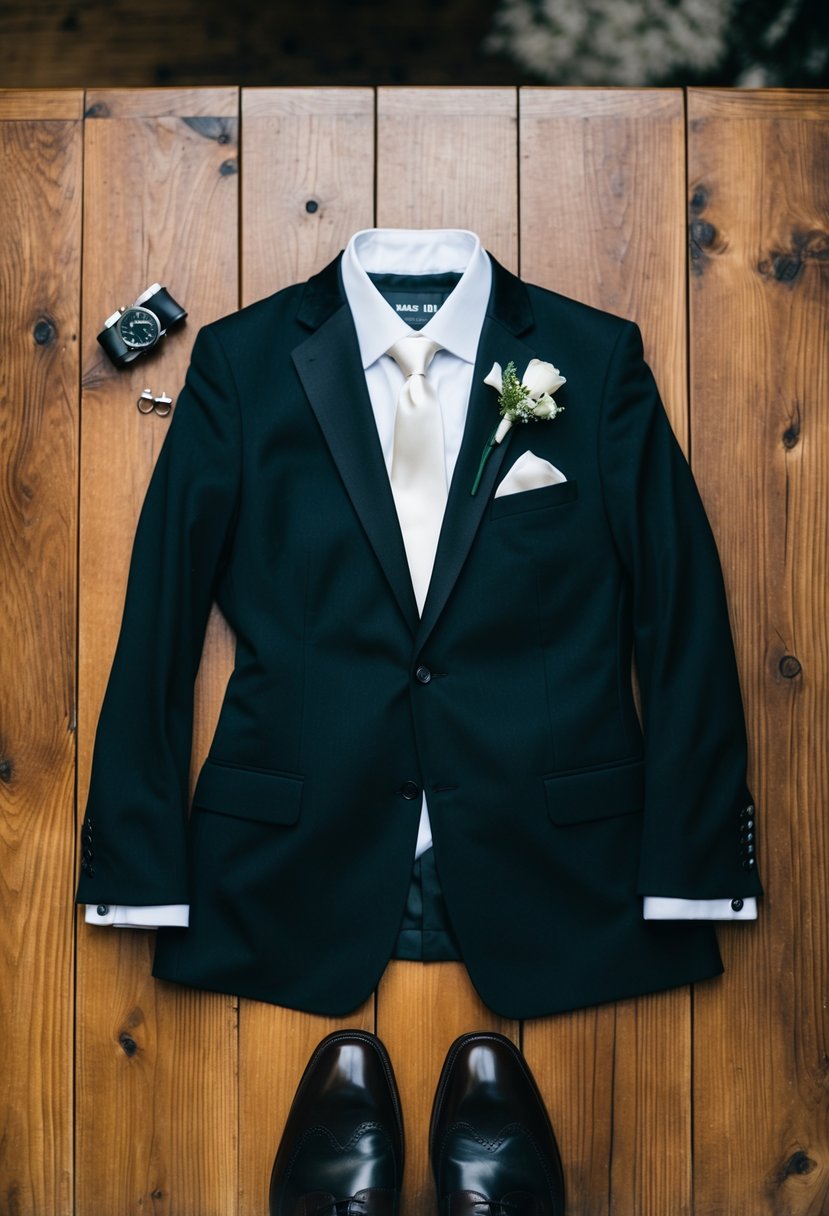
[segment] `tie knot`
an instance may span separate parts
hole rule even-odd
[[[387,353],[393,358],[407,378],[416,375],[424,375],[440,345],[432,340],[418,335],[399,339],[389,348]]]

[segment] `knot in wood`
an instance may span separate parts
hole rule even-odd
[[[691,225],[691,232],[692,240],[700,247],[706,248],[712,245],[716,238],[716,228],[708,221],[700,219],[693,221]]]
[[[709,199],[709,195],[707,189],[702,185],[698,185],[694,190],[691,196],[690,203],[691,210],[699,215],[707,206]]]
[[[784,655],[779,662],[779,670],[782,676],[787,679],[793,679],[801,674],[802,668],[798,659],[792,655]]]
[[[224,118],[208,116],[201,117],[197,116],[183,117],[183,122],[198,135],[206,139],[213,140],[223,145],[229,143],[231,139],[232,130],[228,121]]]
[[[56,332],[56,328],[54,322],[48,317],[43,316],[38,319],[33,328],[33,335],[35,343],[42,346],[47,344],[54,339]]]
[[[783,444],[785,448],[791,450],[798,444],[800,437],[800,424],[795,420],[783,433],[782,438]]]
[[[119,1036],[119,1043],[125,1054],[130,1058],[134,1056],[138,1051],[138,1046],[135,1040],[126,1032],[122,1032]]]
[[[758,263],[758,273],[764,278],[787,284],[792,284],[797,280],[803,268],[803,262],[799,252],[790,252],[779,251],[771,253],[770,257]]]
[[[781,1172],[781,1182],[793,1175],[803,1175],[811,1173],[815,1167],[815,1161],[808,1156],[804,1151],[798,1150],[789,1159],[785,1164]]]

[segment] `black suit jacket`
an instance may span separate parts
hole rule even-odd
[[[451,920],[473,983],[490,1008],[511,1018],[539,1015],[680,984],[718,973],[721,965],[711,924],[643,921],[642,894],[695,898],[754,895],[761,891],[743,824],[749,803],[742,707],[717,553],[689,470],[673,438],[634,324],[522,282],[496,265],[466,424],[426,605],[418,619],[401,536],[336,261],[315,277],[203,328],[148,491],[135,540],[122,628],[96,736],[78,900],[94,903],[191,904],[190,928],[159,932],[154,971],[160,977],[326,1014],[351,1012],[376,986],[394,946],[411,874],[422,788],[428,796],[437,866]],[[477,496],[469,494],[482,450],[498,419],[496,393],[482,383],[494,360],[523,369],[533,356],[556,363],[567,379],[557,420],[516,426],[488,462]],[[236,663],[187,820],[193,684],[213,598],[236,633]],[[565,471],[567,482],[495,499],[493,490],[515,459],[528,448]],[[635,648],[645,730],[640,729],[629,677]]]

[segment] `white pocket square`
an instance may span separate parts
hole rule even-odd
[[[564,474],[548,461],[535,455],[530,451],[525,451],[514,463],[495,491],[495,498],[539,488],[567,481]]]

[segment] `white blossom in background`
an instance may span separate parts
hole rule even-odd
[[[505,54],[539,77],[558,84],[640,85],[662,79],[677,69],[705,70],[716,66],[725,51],[729,28],[737,0],[501,0],[486,49]]]

